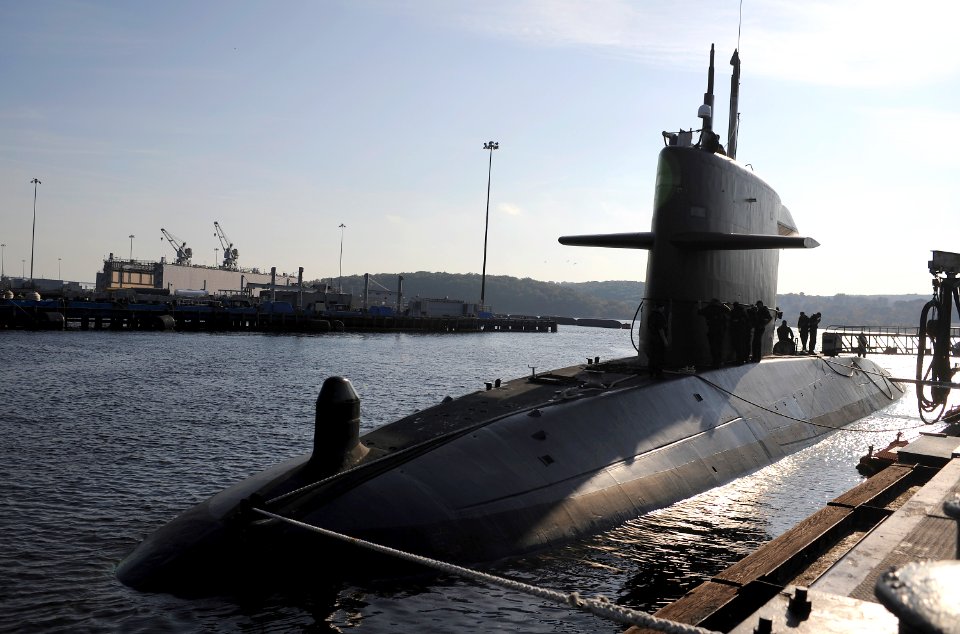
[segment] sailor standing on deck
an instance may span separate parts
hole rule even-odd
[[[807,352],[809,329],[809,317],[801,310],[797,325],[802,346],[802,352]]]
[[[809,347],[809,351],[814,354],[816,345],[816,338],[819,324],[821,320],[821,313],[817,312],[809,317],[808,323],[810,336]]]
[[[738,302],[734,302],[732,308],[730,317],[731,333],[731,339],[735,351],[736,361],[738,365],[745,363],[748,357],[749,351],[750,322],[746,309]]]
[[[663,367],[667,342],[667,323],[662,304],[656,304],[648,316],[647,325],[647,350],[650,376],[656,378],[663,378]]]
[[[764,306],[761,300],[757,300],[752,315],[753,334],[751,360],[758,363],[761,359],[763,334],[766,326],[772,320],[772,316],[768,308]]]
[[[716,369],[721,367],[722,361],[723,340],[727,329],[727,321],[731,311],[726,305],[720,302],[717,298],[713,298],[706,306],[699,309],[698,314],[704,317],[707,323],[707,336],[711,357],[712,367]]]

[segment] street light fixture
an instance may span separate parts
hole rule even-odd
[[[0,244],[0,278],[5,277],[4,264],[4,252],[6,245],[4,244]]]
[[[130,243],[130,261],[133,261],[132,250],[133,252],[133,240],[136,236],[132,234],[129,235]]]
[[[62,284],[61,262],[62,260],[63,259],[58,257],[58,277]]]
[[[341,230],[340,253],[339,264],[338,293],[342,294],[342,266],[343,244],[344,229],[347,227],[342,223],[338,226]]]
[[[42,183],[39,179],[35,178],[30,182],[35,185],[33,212],[33,225],[32,229],[31,252],[31,283],[33,280],[34,256],[35,231],[36,217],[37,186]]]
[[[499,149],[499,143],[495,141],[490,141],[483,144],[483,149],[489,150],[488,177],[488,183],[486,209],[485,224],[483,263],[480,302],[479,310],[483,310],[485,298],[485,274],[487,255],[488,229],[489,223],[489,209],[492,163],[492,151]]]
[[[215,268],[219,267],[218,263],[219,253],[219,248],[215,247],[214,249],[215,253],[215,257],[214,262],[213,264]]]

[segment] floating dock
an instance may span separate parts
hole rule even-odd
[[[898,461],[834,500],[796,526],[656,613],[657,617],[717,631],[737,634],[862,632],[872,634],[907,632],[960,632],[960,576],[958,518],[954,515],[960,493],[960,439],[953,430],[948,434],[926,434],[898,451]],[[645,634],[651,630],[631,628],[630,634]]]

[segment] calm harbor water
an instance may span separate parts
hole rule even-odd
[[[255,472],[312,449],[314,402],[323,379],[338,374],[351,378],[361,398],[364,431],[451,397],[482,388],[485,382],[578,363],[589,357],[613,358],[633,354],[628,332],[563,326],[559,333],[490,333],[447,335],[388,334],[295,336],[246,334],[66,332],[0,332],[0,471],[4,512],[0,514],[0,631],[253,631],[366,632],[429,631],[620,632],[623,627],[535,599],[446,577],[352,585],[322,580],[312,587],[284,588],[267,580],[247,596],[191,600],[130,590],[114,579],[115,565],[144,537],[183,510]],[[840,432],[813,447],[750,476],[566,547],[499,565],[492,572],[563,591],[599,594],[643,610],[655,610],[783,531],[862,479],[853,468],[869,443],[884,447],[896,433]],[[919,434],[913,390],[898,403],[852,426],[861,429],[912,428],[907,437]],[[912,357],[879,357],[895,376],[912,375]]]

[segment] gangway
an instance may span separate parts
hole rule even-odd
[[[870,326],[830,325],[821,332],[828,333],[834,333],[839,336],[840,344],[839,352],[857,352],[861,334],[866,340],[865,345],[867,353],[880,354],[905,355],[916,355],[919,345],[920,336],[918,327],[888,326]],[[949,329],[950,347],[956,356],[960,356],[960,327],[953,326]]]

